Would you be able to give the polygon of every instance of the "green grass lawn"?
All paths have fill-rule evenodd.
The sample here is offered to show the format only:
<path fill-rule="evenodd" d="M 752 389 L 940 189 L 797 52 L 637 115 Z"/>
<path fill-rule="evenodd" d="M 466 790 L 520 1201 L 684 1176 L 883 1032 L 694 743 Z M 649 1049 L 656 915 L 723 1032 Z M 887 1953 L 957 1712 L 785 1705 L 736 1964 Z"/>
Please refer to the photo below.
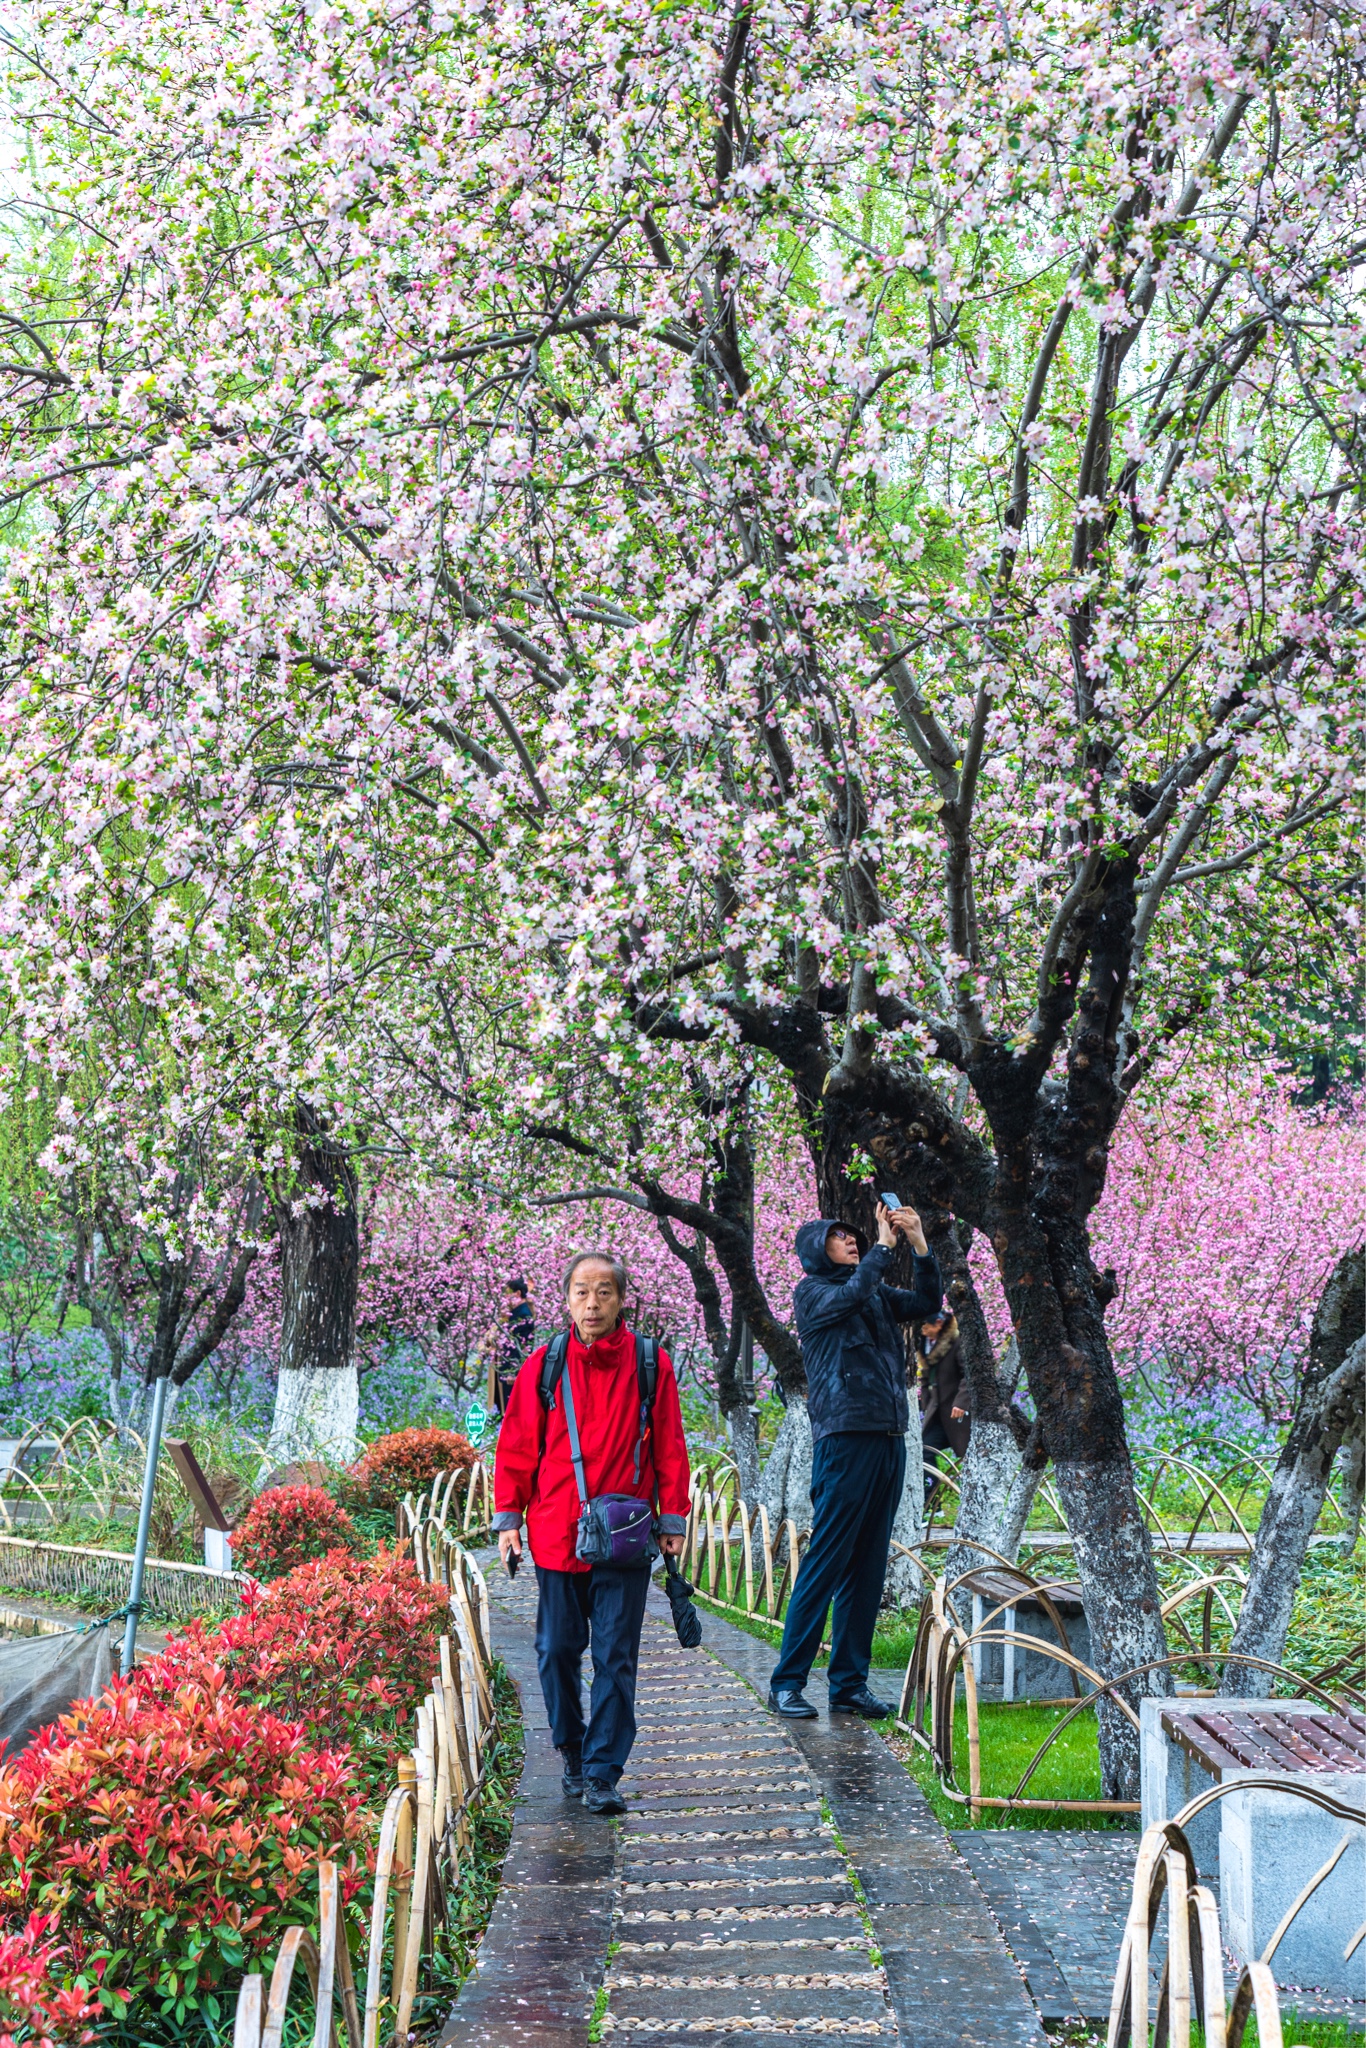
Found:
<path fill-rule="evenodd" d="M 1064 1717 L 1066 1708 L 1025 1703 L 1005 1704 L 984 1702 L 979 1707 L 984 1794 L 1004 1797 L 1012 1794 L 1037 1748 Z M 971 1823 L 966 1807 L 941 1793 L 936 1773 L 925 1752 L 906 1738 L 888 1734 L 893 1746 L 926 1792 L 935 1811 L 947 1827 L 1000 1826 L 1130 1829 L 1137 1825 L 1133 1817 L 985 1809 L 979 1822 Z M 1050 1749 L 1024 1792 L 1027 1798 L 1097 1799 L 1102 1797 L 1095 1716 L 1088 1712 L 1071 1722 Z M 903 1672 L 910 1653 L 914 1632 L 901 1617 L 880 1618 L 874 1646 L 873 1668 Z M 775 1623 L 741 1615 L 717 1604 L 717 1611 L 735 1625 L 776 1648 L 782 1631 Z M 955 1775 L 965 1790 L 969 1777 L 966 1710 L 961 1701 L 955 1717 Z"/>
<path fill-rule="evenodd" d="M 979 1707 L 983 1795 L 1010 1797 L 1040 1744 L 1065 1716 L 1066 1708 L 1026 1703 L 1005 1704 L 985 1702 Z M 966 1804 L 961 1805 L 941 1792 L 933 1765 L 925 1751 L 905 1738 L 893 1737 L 891 1743 L 916 1778 L 945 1826 L 1064 1828 L 1136 1830 L 1137 1816 L 984 1808 L 979 1821 L 971 1822 Z M 1102 1797 L 1095 1717 L 1090 1712 L 1074 1719 L 1048 1751 L 1024 1791 L 1025 1798 L 1096 1799 Z M 955 1718 L 954 1743 L 955 1778 L 964 1792 L 970 1782 L 966 1710 L 960 1702 Z"/>

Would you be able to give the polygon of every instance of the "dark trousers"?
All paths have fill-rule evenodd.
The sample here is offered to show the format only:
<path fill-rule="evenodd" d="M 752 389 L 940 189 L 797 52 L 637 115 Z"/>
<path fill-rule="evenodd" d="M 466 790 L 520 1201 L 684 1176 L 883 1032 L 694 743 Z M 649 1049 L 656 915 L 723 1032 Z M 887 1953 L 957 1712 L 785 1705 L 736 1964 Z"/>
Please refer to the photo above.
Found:
<path fill-rule="evenodd" d="M 850 1431 L 823 1437 L 814 1448 L 811 1489 L 813 1508 L 813 1530 L 787 1610 L 779 1660 L 771 1679 L 773 1690 L 804 1686 L 821 1642 L 826 1614 L 833 1601 L 832 1644 L 828 1675 L 829 1695 L 834 1702 L 851 1697 L 867 1683 L 875 1624 L 884 1586 L 892 1527 L 905 1481 L 906 1449 L 903 1437 Z"/>
<path fill-rule="evenodd" d="M 536 1566 L 539 1596 L 535 1642 L 540 1680 L 554 1745 L 559 1749 L 581 1749 L 585 1776 L 616 1784 L 631 1750 L 637 1729 L 634 1708 L 638 1656 L 650 1576 L 649 1569 L 595 1565 L 587 1572 L 556 1571 Z M 582 1708 L 581 1661 L 590 1640 L 593 1668 L 587 1729 Z"/>

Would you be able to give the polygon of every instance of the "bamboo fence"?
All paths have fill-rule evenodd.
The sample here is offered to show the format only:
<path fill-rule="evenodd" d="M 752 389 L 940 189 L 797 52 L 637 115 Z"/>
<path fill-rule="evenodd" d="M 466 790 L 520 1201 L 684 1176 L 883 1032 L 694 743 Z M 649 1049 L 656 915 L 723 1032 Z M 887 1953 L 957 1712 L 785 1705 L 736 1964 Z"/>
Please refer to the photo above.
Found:
<path fill-rule="evenodd" d="M 133 1560 L 127 1552 L 55 1544 L 0 1533 L 0 1587 L 15 1592 L 77 1600 L 87 1608 L 105 1612 L 125 1607 L 129 1594 Z M 241 1578 L 237 1573 L 224 1574 L 201 1565 L 148 1558 L 144 1586 L 144 1613 L 179 1622 L 204 1613 L 235 1610 L 239 1603 Z"/>
<path fill-rule="evenodd" d="M 365 1977 L 361 1988 L 354 1982 L 335 1869 L 326 1861 L 319 1866 L 319 1939 L 300 1926 L 287 1929 L 269 1981 L 259 1972 L 243 1979 L 236 2008 L 234 2048 L 280 2048 L 297 1963 L 305 1964 L 314 2006 L 313 2048 L 338 2048 L 337 2007 L 348 2048 L 379 2048 L 380 2039 L 406 2040 L 416 1997 L 473 1838 L 472 1820 L 486 1783 L 490 1741 L 497 1727 L 492 1681 L 488 1594 L 481 1570 L 444 1518 L 455 1491 L 443 1476 L 421 1500 L 408 1499 L 400 1509 L 415 1565 L 426 1579 L 447 1588 L 451 1629 L 441 1637 L 430 1690 L 417 1711 L 415 1750 L 401 1760 L 380 1821 L 373 1891 L 364 1932 Z M 465 1508 L 476 1493 L 472 1475 Z"/>
<path fill-rule="evenodd" d="M 1223 1973 L 1223 1941 L 1218 1903 L 1213 1893 L 1200 1883 L 1183 1824 L 1228 1792 L 1268 1789 L 1305 1800 L 1349 1824 L 1363 1825 L 1363 1814 L 1321 1790 L 1281 1778 L 1248 1776 L 1206 1791 L 1180 1811 L 1172 1821 L 1150 1827 L 1143 1835 L 1136 1860 L 1131 1904 L 1114 1981 L 1107 2033 L 1108 2048 L 1192 2048 L 1194 2018 L 1202 2048 L 1242 2048 L 1249 2019 L 1255 2019 L 1257 2048 L 1282 2048 L 1283 2039 L 1278 1990 L 1271 1966 L 1278 1944 L 1337 1860 L 1336 1856 L 1308 1881 L 1281 1920 L 1261 1957 L 1243 1965 L 1231 2007 L 1226 2007 Z M 1151 2032 L 1149 2022 L 1149 1965 L 1164 1897 L 1167 1904 L 1167 1941 Z M 1347 1955 L 1366 1935 L 1364 1926 L 1348 1946 Z"/>
<path fill-rule="evenodd" d="M 896 1724 L 930 1754 L 947 1798 L 968 1806 L 975 1819 L 983 1808 L 1120 1813 L 1138 1812 L 1138 1802 L 1030 1796 L 1028 1786 L 1059 1736 L 1104 1696 L 1114 1697 L 1120 1711 L 1137 1723 L 1122 1687 L 1154 1666 L 1107 1681 L 1073 1653 L 1049 1581 L 977 1544 L 984 1563 L 951 1581 L 933 1578 L 923 1550 L 892 1547 L 915 1566 L 925 1584 L 915 1642 L 902 1684 Z M 811 1534 L 786 1517 L 774 1528 L 764 1505 L 750 1505 L 738 1492 L 732 1467 L 705 1466 L 695 1473 L 685 1543 L 685 1570 L 699 1592 L 717 1607 L 778 1624 Z M 983 1743 L 997 1724 L 983 1721 L 977 1692 L 981 1648 L 997 1644 L 1018 1656 L 1031 1651 L 1053 1661 L 1059 1670 L 1059 1697 L 1044 1700 L 1032 1695 L 1029 1704 L 1061 1705 L 1067 1710 L 1044 1737 L 1010 1795 L 983 1793 Z M 1163 1663 L 1218 1666 L 1228 1655 L 1211 1649 L 1215 1607 L 1231 1627 L 1246 1579 L 1236 1566 L 1205 1573 L 1169 1594 L 1161 1609 L 1169 1640 L 1181 1644 Z M 952 1596 L 984 1566 L 1015 1581 L 1016 1590 L 966 1628 L 961 1621 Z M 1364 1703 L 1341 1667 L 1309 1679 L 1277 1665 L 1266 1665 L 1281 1689 L 1333 1702 L 1333 1695 Z M 1041 1607 L 1052 1637 L 1018 1631 L 1013 1610 L 1020 1599 Z M 960 1704 L 967 1722 L 968 1786 L 959 1787 L 954 1764 L 955 1720 Z"/>
<path fill-rule="evenodd" d="M 70 1599 L 100 1613 L 125 1607 L 129 1594 L 133 1559 L 130 1553 L 93 1547 L 62 1545 L 0 1532 L 0 1589 L 37 1596 Z M 145 1615 L 174 1623 L 199 1615 L 237 1610 L 243 1575 L 222 1572 L 194 1563 L 148 1558 L 143 1593 Z M 482 1459 L 467 1471 L 440 1475 L 419 1506 L 411 1495 L 396 1510 L 396 1535 L 407 1537 L 413 1516 L 431 1518 L 434 1501 L 441 1528 L 457 1525 L 461 1540 L 467 1542 L 487 1528 L 493 1513 L 492 1475 Z"/>
<path fill-rule="evenodd" d="M 964 1573 L 951 1582 L 942 1575 L 927 1587 L 900 1695 L 896 1725 L 931 1756 L 944 1796 L 968 1807 L 974 1820 L 984 1808 L 1117 1813 L 1139 1812 L 1139 1801 L 1031 1797 L 1026 1790 L 1049 1750 L 1075 1720 L 1107 1696 L 1137 1730 L 1138 1718 L 1124 1691 L 1156 1671 L 1192 1664 L 1204 1671 L 1233 1661 L 1265 1671 L 1284 1692 L 1318 1699 L 1329 1708 L 1345 1702 L 1366 1709 L 1366 1699 L 1335 1675 L 1331 1692 L 1322 1678 L 1310 1679 L 1264 1659 L 1209 1648 L 1209 1602 L 1218 1585 L 1206 1578 L 1175 1591 L 1162 1606 L 1163 1621 L 1184 1633 L 1187 1645 L 1174 1653 L 1106 1679 L 1073 1654 L 1048 1585 L 1022 1567 L 993 1556 L 994 1575 L 1013 1577 L 1019 1588 L 967 1630 L 961 1622 L 952 1597 L 974 1573 Z M 983 1793 L 983 1727 L 979 1704 L 975 1653 L 986 1643 L 1032 1652 L 1052 1660 L 1065 1673 L 1070 1692 L 1048 1703 L 1065 1707 L 1037 1748 L 1010 1795 Z M 996 1625 L 1016 1600 L 1029 1599 L 1042 1607 L 1056 1635 L 1053 1640 Z M 958 1784 L 954 1750 L 960 1690 L 966 1725 L 969 1782 L 966 1791 Z M 1179 1608 L 1194 1598 L 1205 1603 L 1201 1648 L 1179 1617 Z"/>
<path fill-rule="evenodd" d="M 685 1573 L 709 1600 L 751 1617 L 778 1620 L 810 1539 L 810 1528 L 800 1528 L 792 1518 L 782 1519 L 775 1530 L 764 1504 L 751 1504 L 725 1486 L 714 1488 L 706 1483 L 709 1473 L 695 1474 L 685 1538 Z"/>

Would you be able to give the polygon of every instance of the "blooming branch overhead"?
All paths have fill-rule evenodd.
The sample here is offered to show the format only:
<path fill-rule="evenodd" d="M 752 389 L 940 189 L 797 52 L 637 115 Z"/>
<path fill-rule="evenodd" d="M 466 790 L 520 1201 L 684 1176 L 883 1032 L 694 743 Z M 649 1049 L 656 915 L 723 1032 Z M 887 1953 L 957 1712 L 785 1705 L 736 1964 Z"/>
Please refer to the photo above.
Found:
<path fill-rule="evenodd" d="M 8 268 L 14 343 L 1 410 L 8 483 L 4 956 L 21 1046 L 61 1081 L 95 1044 L 120 1046 L 109 1089 L 147 1099 L 153 1071 L 160 1143 L 193 1120 L 272 1113 L 297 1084 L 344 1102 L 372 1087 L 376 1051 L 488 992 L 459 929 L 497 929 L 532 1049 L 579 1027 L 614 1072 L 670 1056 L 638 1028 L 640 1003 L 668 989 L 679 1025 L 701 1031 L 737 991 L 753 1003 L 859 982 L 849 1021 L 895 1035 L 904 1052 L 966 1057 L 985 1030 L 1033 1047 L 1106 859 L 1130 864 L 1141 944 L 1126 998 L 1126 1044 L 1283 966 L 1307 913 L 1332 932 L 1349 713 L 1360 657 L 1359 531 L 1342 511 L 1360 482 L 1358 54 L 1350 18 L 1296 8 L 960 7 L 454 7 L 106 6 L 63 0 L 29 15 L 20 107 L 39 153 L 41 254 Z"/>

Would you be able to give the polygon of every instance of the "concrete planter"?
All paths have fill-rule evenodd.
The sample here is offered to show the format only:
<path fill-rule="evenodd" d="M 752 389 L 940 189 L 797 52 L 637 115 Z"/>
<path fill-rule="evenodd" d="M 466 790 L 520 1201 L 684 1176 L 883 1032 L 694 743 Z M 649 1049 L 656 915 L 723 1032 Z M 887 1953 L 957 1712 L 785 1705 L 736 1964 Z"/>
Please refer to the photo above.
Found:
<path fill-rule="evenodd" d="M 1332 1858 L 1337 1860 L 1283 1932 L 1270 1960 L 1278 1982 L 1359 2000 L 1366 1996 L 1366 1939 L 1356 1940 L 1366 1918 L 1366 1826 L 1333 1818 L 1287 1788 L 1312 1785 L 1366 1816 L 1366 1772 L 1351 1760 L 1366 1740 L 1361 1716 L 1334 1715 L 1313 1701 L 1222 1699 L 1191 1701 L 1144 1699 L 1141 1704 L 1142 1821 L 1145 1828 L 1176 1816 L 1185 1804 L 1216 1784 L 1235 1788 L 1183 1826 L 1202 1878 L 1217 1879 L 1225 1937 L 1240 1963 L 1262 1959 L 1299 1894 Z M 1209 1720 L 1247 1729 L 1250 1715 L 1267 1730 L 1259 1757 L 1256 1728 L 1234 1753 L 1221 1752 L 1220 1740 L 1195 1724 Z M 1235 1789 L 1247 1780 L 1281 1779 L 1288 1790 Z M 1322 1764 L 1293 1751 L 1308 1752 L 1321 1744 Z M 1302 1769 L 1277 1766 L 1299 1761 Z M 1277 1724 L 1288 1742 L 1277 1741 Z"/>

